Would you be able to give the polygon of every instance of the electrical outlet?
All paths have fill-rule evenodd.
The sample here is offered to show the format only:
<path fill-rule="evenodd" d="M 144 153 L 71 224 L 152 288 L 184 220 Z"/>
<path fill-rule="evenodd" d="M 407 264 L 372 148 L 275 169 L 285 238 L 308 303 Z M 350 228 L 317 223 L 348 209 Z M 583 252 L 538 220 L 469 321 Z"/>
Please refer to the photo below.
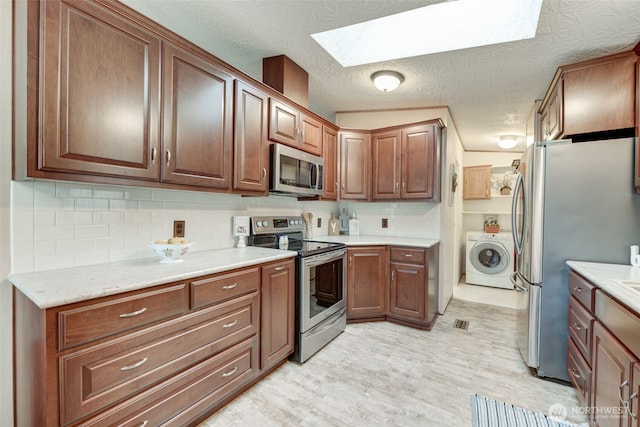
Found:
<path fill-rule="evenodd" d="M 381 223 L 382 228 L 388 228 L 388 219 L 386 218 L 382 218 L 382 225 Z"/>
<path fill-rule="evenodd" d="M 174 221 L 173 232 L 173 236 L 176 237 L 185 237 L 185 221 L 183 220 L 176 220 Z"/>
<path fill-rule="evenodd" d="M 321 228 L 322 221 L 320 217 L 318 217 L 317 220 L 317 228 Z"/>

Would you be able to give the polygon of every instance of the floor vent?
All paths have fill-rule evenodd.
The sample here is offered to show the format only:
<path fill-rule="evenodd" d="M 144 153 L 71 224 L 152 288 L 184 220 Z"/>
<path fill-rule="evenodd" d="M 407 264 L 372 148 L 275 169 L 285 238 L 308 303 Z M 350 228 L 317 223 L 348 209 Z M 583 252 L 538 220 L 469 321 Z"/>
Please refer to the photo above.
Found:
<path fill-rule="evenodd" d="M 454 328 L 460 329 L 467 330 L 469 325 L 469 321 L 465 320 L 456 319 L 454 323 Z"/>

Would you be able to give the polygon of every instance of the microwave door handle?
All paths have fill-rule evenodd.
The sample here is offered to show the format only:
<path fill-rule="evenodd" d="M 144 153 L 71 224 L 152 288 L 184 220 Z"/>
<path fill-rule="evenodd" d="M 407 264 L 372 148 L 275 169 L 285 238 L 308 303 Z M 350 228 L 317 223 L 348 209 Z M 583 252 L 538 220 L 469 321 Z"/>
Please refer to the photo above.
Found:
<path fill-rule="evenodd" d="M 310 163 L 309 174 L 308 180 L 310 189 L 314 189 L 313 181 L 315 165 L 314 163 Z"/>
<path fill-rule="evenodd" d="M 321 189 L 321 181 L 320 183 L 321 175 L 321 168 L 316 164 L 314 164 L 314 166 L 316 173 L 316 183 L 315 188 L 316 190 Z"/>

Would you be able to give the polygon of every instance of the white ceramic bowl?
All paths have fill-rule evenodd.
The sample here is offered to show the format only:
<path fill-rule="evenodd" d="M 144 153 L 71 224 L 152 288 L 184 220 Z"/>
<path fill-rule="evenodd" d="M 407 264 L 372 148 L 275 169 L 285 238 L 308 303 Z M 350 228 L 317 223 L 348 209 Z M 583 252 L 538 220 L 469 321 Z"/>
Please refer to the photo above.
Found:
<path fill-rule="evenodd" d="M 190 243 L 176 244 L 156 244 L 154 243 L 148 244 L 162 259 L 159 263 L 175 263 L 183 261 L 182 256 L 186 254 L 190 247 L 194 242 L 188 242 Z"/>

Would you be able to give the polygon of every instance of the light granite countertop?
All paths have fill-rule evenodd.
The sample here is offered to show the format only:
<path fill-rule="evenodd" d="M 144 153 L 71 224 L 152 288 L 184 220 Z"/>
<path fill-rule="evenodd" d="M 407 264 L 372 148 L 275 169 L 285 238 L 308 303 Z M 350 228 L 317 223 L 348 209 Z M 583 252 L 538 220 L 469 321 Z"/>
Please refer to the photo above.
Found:
<path fill-rule="evenodd" d="M 587 262 L 573 261 L 567 261 L 567 265 L 572 269 L 590 281 L 607 294 L 616 299 L 640 315 L 640 291 L 635 291 L 621 283 L 623 281 L 633 281 L 640 284 L 640 268 L 636 268 L 629 265 Z"/>
<path fill-rule="evenodd" d="M 160 257 L 77 267 L 10 275 L 9 279 L 14 285 L 19 290 L 39 307 L 43 309 L 144 288 L 165 283 L 186 279 L 288 258 L 297 255 L 295 251 L 290 251 L 253 247 L 245 247 L 186 253 L 182 262 L 170 264 L 160 264 Z"/>
<path fill-rule="evenodd" d="M 404 237 L 384 236 L 380 236 L 362 235 L 358 236 L 348 235 L 341 235 L 337 236 L 318 236 L 311 239 L 312 240 L 328 242 L 335 242 L 344 243 L 348 246 L 379 245 L 389 245 L 404 246 L 426 248 L 430 248 L 438 244 L 440 240 L 436 239 Z"/>

